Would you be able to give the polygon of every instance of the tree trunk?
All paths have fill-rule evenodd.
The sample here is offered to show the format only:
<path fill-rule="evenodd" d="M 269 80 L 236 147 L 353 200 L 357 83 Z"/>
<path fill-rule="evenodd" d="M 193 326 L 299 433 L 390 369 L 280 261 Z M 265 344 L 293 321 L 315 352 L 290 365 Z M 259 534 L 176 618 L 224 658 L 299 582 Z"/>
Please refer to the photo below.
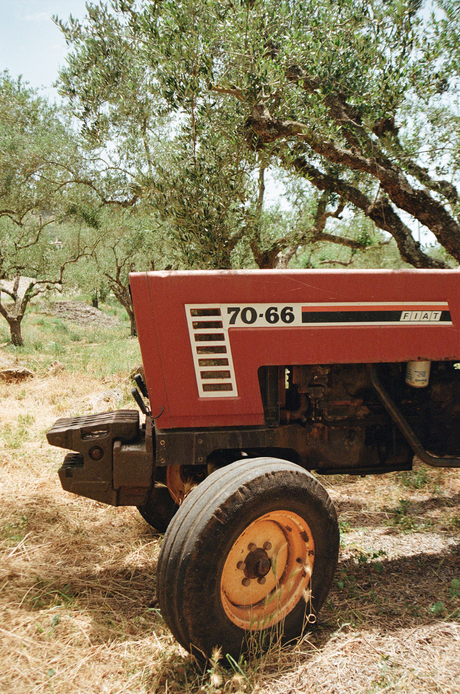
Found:
<path fill-rule="evenodd" d="M 137 336 L 137 329 L 135 317 L 134 312 L 126 307 L 125 308 L 129 316 L 130 322 L 130 332 L 131 336 Z"/>
<path fill-rule="evenodd" d="M 10 330 L 11 341 L 14 346 L 23 346 L 23 340 L 21 330 L 21 325 L 22 317 L 18 318 L 7 318 Z"/>
<path fill-rule="evenodd" d="M 131 336 L 137 336 L 137 330 L 132 301 L 129 286 L 124 286 L 119 276 L 121 268 L 117 268 L 117 277 L 114 278 L 106 273 L 105 275 L 109 280 L 110 286 L 117 301 L 121 304 L 128 314 L 130 321 L 130 332 Z"/>

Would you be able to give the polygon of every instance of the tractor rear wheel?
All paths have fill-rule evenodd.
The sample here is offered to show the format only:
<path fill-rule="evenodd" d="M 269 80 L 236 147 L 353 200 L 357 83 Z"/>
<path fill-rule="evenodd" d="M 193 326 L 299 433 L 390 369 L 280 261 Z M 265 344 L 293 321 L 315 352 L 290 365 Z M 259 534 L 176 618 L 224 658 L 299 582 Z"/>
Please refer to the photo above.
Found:
<path fill-rule="evenodd" d="M 161 533 L 165 533 L 169 524 L 177 510 L 191 490 L 196 486 L 206 477 L 207 471 L 206 466 L 169 465 L 165 468 L 156 468 L 155 473 L 155 484 L 144 504 L 137 507 L 144 520 Z"/>
<path fill-rule="evenodd" d="M 161 534 L 165 534 L 170 522 L 177 511 L 178 507 L 167 486 L 166 469 L 162 467 L 156 467 L 154 473 L 155 477 L 154 486 L 150 491 L 146 501 L 142 505 L 137 507 L 139 512 L 146 522 Z"/>
<path fill-rule="evenodd" d="M 165 534 L 169 524 L 177 510 L 178 506 L 172 498 L 168 489 L 166 486 L 159 486 L 153 488 L 144 504 L 137 507 L 139 512 L 147 523 L 160 533 Z"/>
<path fill-rule="evenodd" d="M 209 658 L 217 647 L 233 658 L 267 645 L 273 637 L 288 640 L 301 636 L 307 623 L 313 622 L 328 593 L 338 558 L 339 534 L 335 510 L 324 488 L 311 474 L 293 463 L 272 458 L 246 459 L 214 472 L 189 494 L 171 522 L 165 537 L 159 559 L 157 583 L 158 599 L 163 617 L 180 644 L 199 657 Z"/>

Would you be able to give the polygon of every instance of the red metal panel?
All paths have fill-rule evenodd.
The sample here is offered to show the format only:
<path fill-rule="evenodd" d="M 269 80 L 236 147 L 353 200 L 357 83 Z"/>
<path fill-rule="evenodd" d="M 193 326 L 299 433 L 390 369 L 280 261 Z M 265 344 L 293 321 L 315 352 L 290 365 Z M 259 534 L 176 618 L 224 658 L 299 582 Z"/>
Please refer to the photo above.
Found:
<path fill-rule="evenodd" d="M 145 372 L 146 382 L 149 393 L 153 416 L 158 415 L 163 408 L 162 418 L 165 422 L 169 422 L 169 415 L 168 400 L 163 373 L 163 367 L 157 333 L 157 327 L 154 306 L 160 304 L 158 298 L 152 302 L 149 288 L 148 277 L 146 273 L 132 273 L 130 277 L 130 284 L 142 358 Z M 175 336 L 171 334 L 171 342 L 175 341 Z"/>
<path fill-rule="evenodd" d="M 460 272 L 419 270 L 397 271 L 270 271 L 157 272 L 130 275 L 140 342 L 153 413 L 165 409 L 157 423 L 161 428 L 257 425 L 263 423 L 263 412 L 257 375 L 258 368 L 263 365 L 324 363 L 401 362 L 420 359 L 431 360 L 460 359 L 460 307 L 459 302 Z M 223 345 L 219 352 L 203 354 L 207 345 Z"/>

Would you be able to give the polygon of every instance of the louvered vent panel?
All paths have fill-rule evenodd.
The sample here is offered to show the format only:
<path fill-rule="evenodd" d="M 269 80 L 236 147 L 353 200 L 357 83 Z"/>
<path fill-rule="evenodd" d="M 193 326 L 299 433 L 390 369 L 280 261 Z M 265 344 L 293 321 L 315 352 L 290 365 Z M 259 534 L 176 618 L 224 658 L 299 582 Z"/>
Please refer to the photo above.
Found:
<path fill-rule="evenodd" d="M 186 305 L 186 311 L 198 389 L 200 397 L 237 397 L 236 383 L 228 333 L 223 327 L 220 307 L 211 305 Z"/>

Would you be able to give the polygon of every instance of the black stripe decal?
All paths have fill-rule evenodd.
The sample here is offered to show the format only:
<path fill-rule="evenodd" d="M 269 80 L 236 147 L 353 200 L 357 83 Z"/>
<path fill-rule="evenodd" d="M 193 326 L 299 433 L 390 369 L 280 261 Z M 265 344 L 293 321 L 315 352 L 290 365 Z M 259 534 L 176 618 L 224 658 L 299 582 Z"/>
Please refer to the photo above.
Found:
<path fill-rule="evenodd" d="M 429 318 L 420 318 L 411 320 L 403 321 L 401 319 L 403 313 L 408 313 L 405 311 L 387 311 L 383 310 L 359 311 L 349 310 L 351 311 L 328 311 L 302 312 L 302 323 L 307 324 L 338 323 L 378 323 L 393 322 L 420 323 L 434 323 L 451 322 L 451 318 L 450 311 L 446 310 L 441 312 L 441 316 L 436 321 Z M 427 313 L 431 315 L 433 311 L 426 311 L 422 310 L 416 312 L 422 315 Z M 415 311 L 410 312 L 415 314 Z"/>

